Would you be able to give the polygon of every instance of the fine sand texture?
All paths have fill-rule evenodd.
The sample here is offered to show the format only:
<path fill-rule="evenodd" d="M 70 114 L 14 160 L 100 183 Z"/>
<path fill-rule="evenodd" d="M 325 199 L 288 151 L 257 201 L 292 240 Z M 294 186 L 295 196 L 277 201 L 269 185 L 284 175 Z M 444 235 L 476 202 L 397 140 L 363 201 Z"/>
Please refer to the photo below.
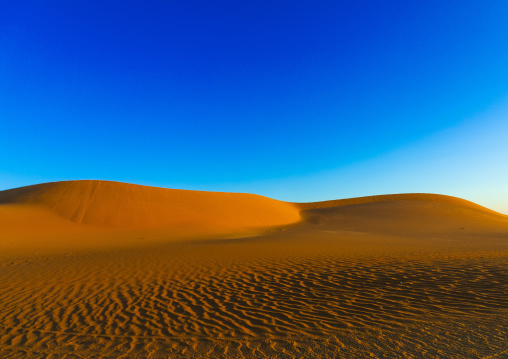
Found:
<path fill-rule="evenodd" d="M 508 358 L 508 217 L 460 198 L 430 194 L 396 194 L 312 203 L 287 203 L 252 194 L 219 193 L 165 189 L 103 181 L 71 181 L 36 185 L 0 192 L 0 358 Z"/>

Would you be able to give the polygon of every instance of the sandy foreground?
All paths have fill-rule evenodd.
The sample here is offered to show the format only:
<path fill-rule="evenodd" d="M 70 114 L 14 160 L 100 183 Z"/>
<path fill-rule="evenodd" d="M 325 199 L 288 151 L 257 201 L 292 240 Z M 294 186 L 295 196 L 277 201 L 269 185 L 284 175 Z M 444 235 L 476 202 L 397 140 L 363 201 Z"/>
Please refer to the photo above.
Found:
<path fill-rule="evenodd" d="M 508 217 L 459 198 L 426 194 L 402 194 L 303 204 L 281 202 L 256 195 L 173 190 L 102 181 L 75 181 L 44 184 L 0 192 L 0 358 L 332 358 L 508 358 Z"/>

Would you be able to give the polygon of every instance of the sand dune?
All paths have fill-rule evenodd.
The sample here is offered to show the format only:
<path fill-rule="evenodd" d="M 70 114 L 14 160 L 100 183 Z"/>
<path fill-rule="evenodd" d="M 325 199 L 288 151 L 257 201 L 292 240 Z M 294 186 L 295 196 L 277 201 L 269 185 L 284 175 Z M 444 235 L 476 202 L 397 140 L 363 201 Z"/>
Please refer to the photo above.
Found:
<path fill-rule="evenodd" d="M 0 192 L 0 204 L 15 204 L 38 205 L 49 209 L 60 216 L 73 222 L 96 226 L 120 228 L 138 228 L 171 227 L 184 225 L 214 228 L 220 227 L 237 229 L 291 223 L 299 220 L 298 213 L 292 205 L 283 202 L 252 194 L 224 193 L 167 189 L 107 181 L 69 181 L 37 185 Z"/>
<path fill-rule="evenodd" d="M 0 249 L 14 251 L 31 250 L 34 244 L 41 250 L 59 249 L 63 248 L 67 250 L 100 247 L 115 245 L 139 244 L 136 238 L 156 238 L 163 237 L 163 240 L 202 237 L 257 233 L 266 228 L 300 221 L 299 210 L 291 204 L 252 194 L 206 192 L 168 189 L 105 181 L 67 181 L 30 186 L 0 192 L 0 225 L 4 242 L 0 245 Z M 120 243 L 116 240 L 111 240 L 111 233 L 123 231 L 125 239 Z M 96 236 L 83 241 L 82 236 L 92 234 Z M 78 236 L 80 240 L 64 240 L 70 236 Z M 16 242 L 9 238 L 13 236 L 19 237 Z M 39 242 L 43 235 L 45 239 L 43 245 Z"/>
<path fill-rule="evenodd" d="M 508 217 L 462 199 L 432 194 L 401 194 L 312 203 L 286 203 L 254 195 L 170 190 L 103 181 L 75 181 L 38 185 L 0 192 L 0 313 L 0 357 L 43 358 L 273 357 L 500 358 L 508 356 Z"/>
<path fill-rule="evenodd" d="M 428 203 L 435 203 L 446 204 L 455 207 L 461 207 L 497 215 L 505 216 L 497 212 L 470 201 L 460 198 L 445 195 L 424 193 L 406 193 L 404 194 L 398 194 L 380 195 L 343 199 L 324 201 L 320 202 L 300 203 L 293 203 L 299 210 L 306 210 L 322 208 L 338 207 L 374 203 L 399 202 L 416 201 Z"/>

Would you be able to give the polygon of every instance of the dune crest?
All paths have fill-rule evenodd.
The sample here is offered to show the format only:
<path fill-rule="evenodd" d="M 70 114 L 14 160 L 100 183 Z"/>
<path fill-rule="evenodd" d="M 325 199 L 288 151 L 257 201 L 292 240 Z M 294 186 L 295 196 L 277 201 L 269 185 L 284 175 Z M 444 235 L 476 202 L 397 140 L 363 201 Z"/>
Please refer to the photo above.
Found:
<path fill-rule="evenodd" d="M 167 227 L 183 224 L 211 223 L 228 226 L 234 223 L 243 226 L 273 226 L 294 223 L 301 220 L 299 212 L 309 210 L 384 202 L 414 201 L 443 204 L 466 208 L 507 217 L 502 214 L 467 200 L 446 195 L 423 193 L 410 193 L 379 195 L 305 203 L 285 202 L 258 195 L 245 193 L 214 192 L 172 189 L 101 180 L 79 180 L 46 183 L 0 191 L 0 205 L 41 206 L 72 222 L 95 226 L 119 228 L 138 228 Z"/>

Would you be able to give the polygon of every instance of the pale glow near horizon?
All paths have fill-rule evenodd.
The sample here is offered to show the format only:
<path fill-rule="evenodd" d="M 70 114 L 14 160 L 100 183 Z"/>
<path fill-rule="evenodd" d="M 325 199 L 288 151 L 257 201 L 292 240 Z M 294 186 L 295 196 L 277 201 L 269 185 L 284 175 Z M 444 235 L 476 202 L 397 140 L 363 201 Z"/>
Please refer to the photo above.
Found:
<path fill-rule="evenodd" d="M 271 181 L 236 184 L 232 183 L 206 188 L 219 191 L 224 190 L 256 193 L 285 201 L 306 202 L 392 193 L 439 193 L 463 198 L 508 215 L 508 167 L 505 163 L 508 156 L 508 105 L 503 105 L 474 118 L 413 144 L 359 163 L 332 171 Z"/>

